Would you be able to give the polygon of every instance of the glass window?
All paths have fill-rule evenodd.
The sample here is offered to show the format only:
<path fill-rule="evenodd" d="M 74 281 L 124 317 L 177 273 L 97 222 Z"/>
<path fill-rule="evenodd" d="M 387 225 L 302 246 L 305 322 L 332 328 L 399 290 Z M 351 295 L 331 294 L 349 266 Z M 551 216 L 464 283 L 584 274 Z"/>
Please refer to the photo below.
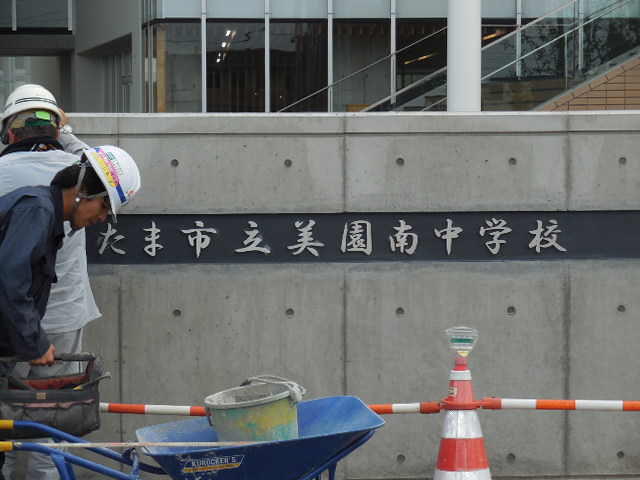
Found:
<path fill-rule="evenodd" d="M 61 87 L 60 83 L 61 73 L 60 61 L 59 57 L 53 56 L 42 57 L 40 56 L 22 56 L 18 57 L 0 57 L 0 105 L 4 105 L 7 98 L 15 88 L 24 84 L 33 83 L 44 85 L 55 95 L 59 102 L 61 97 Z"/>
<path fill-rule="evenodd" d="M 531 19 L 535 19 L 545 15 L 549 12 L 553 10 L 563 4 L 568 3 L 563 1 L 562 2 L 551 0 L 522 0 L 522 10 L 523 18 Z"/>
<path fill-rule="evenodd" d="M 256 18 L 264 18 L 265 8 L 265 4 L 264 0 L 243 0 L 239 1 L 221 0 L 207 0 L 207 10 L 209 18 L 237 18 L 241 19 Z"/>
<path fill-rule="evenodd" d="M 151 70 L 152 88 L 155 108 L 151 111 L 164 112 L 201 112 L 201 28 L 199 23 L 167 23 L 154 26 L 153 59 L 150 66 Z"/>
<path fill-rule="evenodd" d="M 347 0 L 349 1 L 334 0 L 333 4 L 334 14 L 334 18 L 350 19 L 379 18 L 390 18 L 390 4 L 389 0 Z"/>
<path fill-rule="evenodd" d="M 271 111 L 277 111 L 315 92 L 322 91 L 312 97 L 293 106 L 286 111 L 327 111 L 327 90 L 322 88 L 327 87 L 327 21 L 288 23 L 271 22 L 270 26 L 271 98 Z"/>
<path fill-rule="evenodd" d="M 414 19 L 423 18 L 447 18 L 448 0 L 431 0 L 427 1 L 423 0 L 396 0 L 396 10 L 398 18 Z M 515 0 L 509 0 L 513 2 Z"/>
<path fill-rule="evenodd" d="M 482 2 L 482 18 L 505 18 L 507 17 L 516 18 L 516 2 L 513 0 L 493 0 Z"/>
<path fill-rule="evenodd" d="M 334 74 L 333 105 L 334 111 L 358 111 L 390 94 L 390 21 L 372 22 L 341 22 L 335 21 L 333 29 L 333 62 Z"/>
<path fill-rule="evenodd" d="M 278 18 L 297 19 L 317 18 L 315 19 L 327 18 L 328 11 L 327 8 L 327 0 L 270 0 L 270 12 L 272 20 Z"/>
<path fill-rule="evenodd" d="M 207 23 L 207 112 L 264 112 L 265 78 L 264 54 L 265 44 L 265 29 L 264 22 L 243 23 L 217 22 Z"/>
<path fill-rule="evenodd" d="M 103 56 L 103 69 L 104 101 L 104 111 L 121 113 L 130 111 L 130 93 L 132 80 L 131 75 L 131 50 L 122 51 Z"/>
<path fill-rule="evenodd" d="M 18 0 L 16 8 L 17 12 L 17 24 L 18 30 L 25 28 L 68 28 L 68 15 L 67 0 Z"/>
<path fill-rule="evenodd" d="M 11 0 L 0 0 L 0 28 L 12 28 L 12 4 Z"/>
<path fill-rule="evenodd" d="M 202 6 L 200 0 L 179 0 L 181 1 L 168 2 L 164 1 L 158 2 L 157 11 L 157 16 L 160 18 L 200 18 Z"/>
<path fill-rule="evenodd" d="M 446 21 L 437 22 L 398 20 L 396 30 L 396 45 L 397 51 L 396 74 L 396 86 L 397 90 L 403 89 L 445 67 L 447 62 L 447 50 Z M 443 99 L 443 91 L 440 84 L 430 81 L 413 87 L 408 95 L 401 97 L 404 110 L 421 110 L 428 106 Z"/>
<path fill-rule="evenodd" d="M 397 88 L 401 89 L 422 78 L 446 66 L 447 60 L 447 53 L 446 22 L 422 22 L 398 21 L 396 28 L 397 70 Z"/>

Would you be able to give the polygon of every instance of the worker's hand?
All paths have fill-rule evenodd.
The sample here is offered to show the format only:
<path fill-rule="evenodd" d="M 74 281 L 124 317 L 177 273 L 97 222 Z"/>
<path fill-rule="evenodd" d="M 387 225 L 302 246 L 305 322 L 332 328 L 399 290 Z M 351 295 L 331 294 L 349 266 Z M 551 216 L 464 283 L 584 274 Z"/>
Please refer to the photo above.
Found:
<path fill-rule="evenodd" d="M 31 365 L 44 366 L 51 366 L 55 364 L 55 348 L 52 344 L 47 351 L 42 357 L 27 362 Z"/>
<path fill-rule="evenodd" d="M 67 116 L 65 111 L 60 108 L 58 108 L 61 115 L 60 127 L 62 127 L 66 125 L 67 123 Z"/>

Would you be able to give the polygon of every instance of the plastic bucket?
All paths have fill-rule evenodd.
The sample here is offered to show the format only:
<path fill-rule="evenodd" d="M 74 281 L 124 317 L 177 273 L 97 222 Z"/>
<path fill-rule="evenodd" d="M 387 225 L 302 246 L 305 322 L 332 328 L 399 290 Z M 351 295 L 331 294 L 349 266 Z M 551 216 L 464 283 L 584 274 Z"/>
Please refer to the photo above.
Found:
<path fill-rule="evenodd" d="M 297 405 L 290 388 L 286 385 L 257 382 L 252 384 L 223 391 L 204 398 L 207 414 L 216 430 L 219 441 L 272 441 L 292 439 L 298 438 Z"/>

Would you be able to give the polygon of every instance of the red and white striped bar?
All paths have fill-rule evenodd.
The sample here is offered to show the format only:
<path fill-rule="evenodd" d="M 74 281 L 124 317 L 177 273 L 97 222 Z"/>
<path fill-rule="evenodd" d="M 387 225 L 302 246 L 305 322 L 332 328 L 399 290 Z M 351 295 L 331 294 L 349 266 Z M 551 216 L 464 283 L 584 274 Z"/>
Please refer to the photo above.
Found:
<path fill-rule="evenodd" d="M 129 404 L 109 403 L 104 403 L 100 402 L 100 412 L 116 413 L 139 414 L 155 414 L 168 415 L 191 416 L 206 416 L 205 407 L 195 406 L 184 406 L 162 405 Z"/>
<path fill-rule="evenodd" d="M 141 414 L 175 415 L 184 416 L 206 416 L 205 407 L 190 406 L 155 405 L 135 404 L 105 403 L 100 403 L 100 411 L 110 413 Z M 421 403 L 367 405 L 371 410 L 380 415 L 393 414 L 406 414 L 415 413 L 428 414 L 440 412 L 442 408 L 439 402 L 420 402 Z"/>
<path fill-rule="evenodd" d="M 640 401 L 604 400 L 573 400 L 531 399 L 488 398 L 486 397 L 480 402 L 483 409 L 521 409 L 544 410 L 581 410 L 604 411 L 640 411 Z"/>
<path fill-rule="evenodd" d="M 419 403 L 411 403 L 403 404 L 397 403 L 391 404 L 369 405 L 368 406 L 371 410 L 380 415 L 391 414 L 411 414 L 413 413 L 428 414 L 441 412 L 442 408 L 439 402 L 421 402 Z"/>

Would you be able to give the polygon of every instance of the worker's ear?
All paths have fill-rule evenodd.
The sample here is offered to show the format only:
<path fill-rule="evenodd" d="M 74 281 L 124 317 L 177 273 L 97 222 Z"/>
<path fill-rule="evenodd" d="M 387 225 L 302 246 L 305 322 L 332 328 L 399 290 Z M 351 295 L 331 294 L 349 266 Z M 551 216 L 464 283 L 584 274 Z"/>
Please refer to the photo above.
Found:
<path fill-rule="evenodd" d="M 17 136 L 15 134 L 13 129 L 8 129 L 8 140 L 9 144 L 12 144 L 17 142 L 18 140 Z"/>

